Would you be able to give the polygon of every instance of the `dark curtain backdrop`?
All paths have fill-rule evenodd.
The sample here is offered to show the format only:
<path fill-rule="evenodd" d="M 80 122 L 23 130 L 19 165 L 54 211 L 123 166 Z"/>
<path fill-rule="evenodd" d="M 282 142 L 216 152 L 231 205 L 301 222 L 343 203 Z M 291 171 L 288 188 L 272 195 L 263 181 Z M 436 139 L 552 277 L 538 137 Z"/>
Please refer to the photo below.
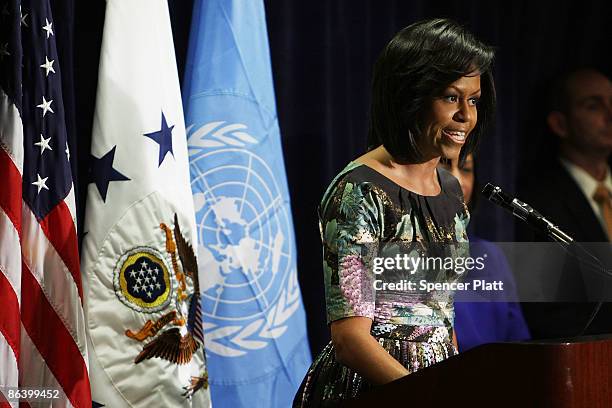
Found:
<path fill-rule="evenodd" d="M 498 98 L 497 125 L 485 138 L 478 153 L 478 177 L 481 182 L 491 181 L 512 192 L 516 190 L 518 176 L 527 174 L 524 169 L 545 159 L 548 141 L 543 122 L 547 88 L 552 79 L 562 71 L 581 66 L 595 66 L 610 76 L 610 27 L 607 1 L 450 1 L 336 0 L 305 1 L 265 0 L 278 112 L 298 248 L 298 267 L 304 302 L 308 316 L 309 334 L 312 351 L 316 354 L 330 338 L 326 324 L 321 262 L 321 252 L 316 210 L 320 198 L 334 175 L 351 160 L 365 152 L 367 130 L 371 68 L 379 52 L 399 29 L 423 18 L 450 17 L 464 24 L 483 40 L 498 49 L 494 71 Z M 76 2 L 75 59 L 77 118 L 81 175 L 87 167 L 104 12 L 103 2 Z M 496 241 L 511 241 L 513 237 L 513 222 L 510 217 L 482 201 L 471 225 L 472 233 Z M 179 72 L 182 76 L 191 16 L 192 0 L 169 0 Z M 81 195 L 86 191 L 86 178 L 80 177 Z"/>

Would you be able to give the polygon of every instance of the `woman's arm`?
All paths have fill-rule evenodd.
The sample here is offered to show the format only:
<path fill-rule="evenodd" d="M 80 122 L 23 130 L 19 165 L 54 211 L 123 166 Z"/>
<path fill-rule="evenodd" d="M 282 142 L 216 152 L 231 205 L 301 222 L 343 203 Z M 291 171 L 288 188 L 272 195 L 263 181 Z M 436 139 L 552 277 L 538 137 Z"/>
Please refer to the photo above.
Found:
<path fill-rule="evenodd" d="M 408 375 L 409 371 L 383 348 L 370 333 L 372 320 L 365 317 L 349 317 L 331 322 L 331 335 L 338 361 L 356 371 L 374 385 L 384 384 Z"/>

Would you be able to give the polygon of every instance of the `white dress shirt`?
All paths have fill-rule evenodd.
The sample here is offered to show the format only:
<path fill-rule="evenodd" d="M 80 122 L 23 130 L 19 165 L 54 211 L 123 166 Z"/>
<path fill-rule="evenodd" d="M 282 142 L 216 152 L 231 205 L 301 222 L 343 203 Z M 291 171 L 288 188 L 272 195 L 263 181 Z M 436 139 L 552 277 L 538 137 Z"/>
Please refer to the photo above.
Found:
<path fill-rule="evenodd" d="M 600 182 L 594 178 L 587 172 L 583 169 L 575 164 L 561 157 L 560 161 L 576 182 L 587 199 L 599 221 L 604 231 L 607 232 L 607 227 L 603 217 L 602 210 L 598 203 L 594 200 L 593 196 Z M 612 176 L 609 168 L 607 168 L 605 177 L 602 184 L 612 193 Z"/>

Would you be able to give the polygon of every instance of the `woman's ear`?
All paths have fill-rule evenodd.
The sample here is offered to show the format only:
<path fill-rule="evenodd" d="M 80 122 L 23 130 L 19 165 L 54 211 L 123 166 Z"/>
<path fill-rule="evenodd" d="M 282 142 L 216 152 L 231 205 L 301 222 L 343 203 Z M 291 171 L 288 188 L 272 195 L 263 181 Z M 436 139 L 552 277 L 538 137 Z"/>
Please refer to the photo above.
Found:
<path fill-rule="evenodd" d="M 567 120 L 566 116 L 562 113 L 558 111 L 553 111 L 548 114 L 547 119 L 547 123 L 552 132 L 562 139 L 568 138 L 568 131 Z"/>

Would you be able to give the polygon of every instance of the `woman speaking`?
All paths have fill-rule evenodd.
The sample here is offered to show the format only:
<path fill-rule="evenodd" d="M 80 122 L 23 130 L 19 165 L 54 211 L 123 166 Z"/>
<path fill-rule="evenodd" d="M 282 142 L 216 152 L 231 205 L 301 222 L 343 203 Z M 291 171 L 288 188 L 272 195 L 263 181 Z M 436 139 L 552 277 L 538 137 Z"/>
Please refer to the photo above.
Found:
<path fill-rule="evenodd" d="M 323 264 L 327 314 L 332 340 L 315 360 L 304 379 L 294 401 L 294 407 L 334 406 L 341 400 L 354 397 L 376 385 L 384 384 L 441 361 L 457 353 L 453 324 L 454 314 L 452 301 L 443 301 L 426 293 L 410 293 L 406 291 L 376 291 L 374 281 L 380 276 L 372 270 L 374 258 L 417 251 L 422 255 L 440 255 L 440 247 L 452 256 L 462 255 L 450 248 L 466 247 L 469 216 L 458 181 L 446 170 L 438 168 L 440 158 L 460 160 L 473 151 L 493 115 L 495 96 L 491 68 L 494 52 L 455 22 L 445 19 L 434 19 L 413 24 L 400 31 L 383 50 L 374 67 L 368 152 L 350 163 L 337 175 L 325 193 L 318 210 L 323 248 Z M 458 280 L 459 274 L 451 270 L 437 275 L 448 281 Z"/>

